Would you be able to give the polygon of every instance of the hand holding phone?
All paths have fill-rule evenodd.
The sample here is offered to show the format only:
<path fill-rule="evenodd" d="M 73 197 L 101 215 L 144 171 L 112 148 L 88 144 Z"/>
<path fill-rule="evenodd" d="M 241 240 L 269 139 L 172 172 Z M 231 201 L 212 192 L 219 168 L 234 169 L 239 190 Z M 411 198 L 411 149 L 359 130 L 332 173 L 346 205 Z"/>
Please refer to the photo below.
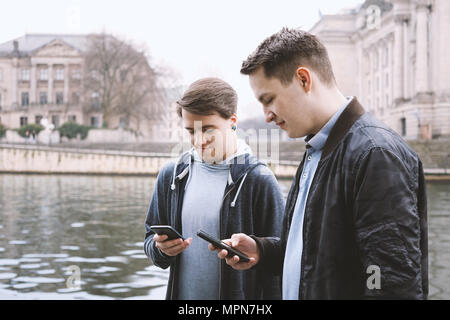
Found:
<path fill-rule="evenodd" d="M 183 252 L 192 242 L 192 238 L 184 239 L 175 229 L 170 226 L 164 225 L 159 225 L 157 226 L 151 226 L 150 228 L 156 235 L 154 236 L 155 246 L 161 251 L 165 254 L 169 256 L 175 256 Z"/>
<path fill-rule="evenodd" d="M 171 240 L 175 239 L 180 238 L 184 240 L 183 236 L 171 226 L 169 225 L 152 225 L 154 226 L 150 226 L 150 230 L 159 235 L 167 235 L 167 240 Z"/>
<path fill-rule="evenodd" d="M 228 257 L 231 257 L 238 256 L 240 262 L 249 262 L 250 258 L 246 255 L 240 251 L 230 246 L 224 242 L 220 240 L 213 237 L 207 233 L 202 230 L 199 230 L 197 234 L 198 236 L 207 241 L 219 249 L 223 249 L 227 250 L 228 254 Z"/>

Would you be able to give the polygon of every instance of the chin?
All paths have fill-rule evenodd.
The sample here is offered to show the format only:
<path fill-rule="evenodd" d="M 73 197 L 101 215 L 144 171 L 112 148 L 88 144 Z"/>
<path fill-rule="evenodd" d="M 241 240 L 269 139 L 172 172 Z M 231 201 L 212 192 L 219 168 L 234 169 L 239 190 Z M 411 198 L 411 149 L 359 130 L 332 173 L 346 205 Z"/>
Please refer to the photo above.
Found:
<path fill-rule="evenodd" d="M 289 138 L 298 138 L 303 136 L 301 135 L 300 135 L 295 132 L 287 131 L 286 129 L 286 132 Z"/>
<path fill-rule="evenodd" d="M 216 157 L 215 156 L 215 150 L 210 148 L 205 148 L 207 149 L 200 149 L 201 151 L 201 156 L 203 161 L 210 162 L 214 162 Z"/>

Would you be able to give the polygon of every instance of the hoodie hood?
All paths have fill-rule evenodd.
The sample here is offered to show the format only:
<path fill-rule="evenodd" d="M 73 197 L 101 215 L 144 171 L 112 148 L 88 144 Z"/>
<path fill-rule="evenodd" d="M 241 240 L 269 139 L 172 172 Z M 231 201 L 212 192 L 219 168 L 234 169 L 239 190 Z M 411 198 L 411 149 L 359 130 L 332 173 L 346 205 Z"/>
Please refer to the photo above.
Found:
<path fill-rule="evenodd" d="M 241 139 L 237 139 L 237 152 L 220 163 L 218 164 L 222 165 L 226 164 L 230 167 L 228 179 L 228 185 L 231 186 L 238 182 L 242 178 L 235 197 L 231 204 L 233 208 L 242 186 L 249 171 L 259 165 L 266 165 L 253 156 L 253 155 L 250 147 Z M 176 190 L 176 181 L 180 181 L 190 173 L 194 161 L 203 161 L 194 148 L 191 149 L 182 154 L 177 160 L 174 166 L 173 177 L 172 179 L 171 190 Z M 190 174 L 186 183 L 185 188 L 188 186 L 191 176 Z"/>

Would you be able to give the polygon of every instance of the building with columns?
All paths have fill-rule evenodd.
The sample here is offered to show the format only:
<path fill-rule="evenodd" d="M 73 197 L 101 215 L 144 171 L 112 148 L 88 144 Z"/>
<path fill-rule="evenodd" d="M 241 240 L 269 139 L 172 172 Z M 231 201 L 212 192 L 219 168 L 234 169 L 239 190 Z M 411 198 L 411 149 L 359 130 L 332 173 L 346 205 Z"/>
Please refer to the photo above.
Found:
<path fill-rule="evenodd" d="M 46 118 L 57 127 L 66 122 L 74 122 L 95 127 L 101 127 L 103 122 L 103 114 L 100 108 L 83 108 L 84 99 L 95 99 L 95 97 L 86 97 L 82 84 L 83 80 L 84 60 L 83 53 L 88 47 L 88 35 L 31 34 L 27 34 L 19 38 L 0 44 L 0 123 L 11 129 L 18 128 L 23 125 L 40 122 L 42 118 Z M 139 124 L 132 121 L 127 122 L 121 115 L 113 115 L 108 123 L 109 128 L 127 127 L 131 129 L 138 130 L 149 140 L 155 139 L 169 141 L 177 139 L 177 135 L 166 131 L 180 123 L 174 116 L 164 120 L 164 125 L 155 120 L 139 119 Z M 175 101 L 176 97 L 172 93 L 169 97 Z"/>
<path fill-rule="evenodd" d="M 81 85 L 83 65 L 82 53 L 86 45 L 86 37 L 79 35 L 27 35 L 0 45 L 0 122 L 10 128 L 15 128 L 32 123 L 40 123 L 40 119 L 46 118 L 57 127 L 65 122 L 71 121 L 83 124 L 97 126 L 101 123 L 101 112 L 85 114 L 81 106 L 82 89 Z"/>
<path fill-rule="evenodd" d="M 324 15 L 312 28 L 310 32 L 317 35 L 327 47 L 338 85 L 344 94 L 357 96 L 367 110 L 399 133 L 406 139 L 450 137 L 450 32 L 450 0 L 366 0 L 358 7 L 333 15 Z"/>

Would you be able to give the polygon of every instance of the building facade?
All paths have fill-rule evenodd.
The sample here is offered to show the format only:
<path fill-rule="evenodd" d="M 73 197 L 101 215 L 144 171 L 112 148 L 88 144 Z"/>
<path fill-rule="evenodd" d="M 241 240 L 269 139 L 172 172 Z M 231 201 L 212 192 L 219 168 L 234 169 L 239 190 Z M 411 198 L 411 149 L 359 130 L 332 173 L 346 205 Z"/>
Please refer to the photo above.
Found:
<path fill-rule="evenodd" d="M 85 36 L 26 35 L 25 36 L 0 45 L 0 108 L 1 123 L 10 128 L 17 128 L 26 124 L 35 123 L 39 124 L 41 119 L 46 118 L 57 127 L 66 122 L 71 121 L 96 127 L 102 124 L 101 112 L 85 114 L 82 108 L 82 82 L 83 60 L 82 53 L 86 44 Z"/>
<path fill-rule="evenodd" d="M 366 0 L 359 7 L 333 15 L 324 15 L 312 28 L 310 32 L 317 35 L 327 47 L 338 85 L 344 94 L 357 96 L 367 110 L 399 133 L 406 139 L 424 139 L 450 137 L 450 32 L 450 0 Z"/>
<path fill-rule="evenodd" d="M 104 121 L 102 111 L 94 105 L 88 108 L 84 107 L 87 98 L 95 102 L 94 93 L 87 97 L 87 93 L 83 92 L 84 53 L 88 45 L 88 35 L 83 35 L 28 34 L 0 45 L 0 123 L 11 129 L 33 123 L 39 124 L 41 119 L 45 118 L 56 127 L 68 122 L 73 122 L 94 127 L 101 127 Z M 137 131 L 150 140 L 155 139 L 167 141 L 171 139 L 175 139 L 175 135 L 166 131 L 175 126 L 176 118 L 165 119 L 165 125 L 161 126 L 160 121 L 143 119 L 129 121 L 119 114 L 111 115 L 108 124 L 109 128 L 127 127 Z"/>

